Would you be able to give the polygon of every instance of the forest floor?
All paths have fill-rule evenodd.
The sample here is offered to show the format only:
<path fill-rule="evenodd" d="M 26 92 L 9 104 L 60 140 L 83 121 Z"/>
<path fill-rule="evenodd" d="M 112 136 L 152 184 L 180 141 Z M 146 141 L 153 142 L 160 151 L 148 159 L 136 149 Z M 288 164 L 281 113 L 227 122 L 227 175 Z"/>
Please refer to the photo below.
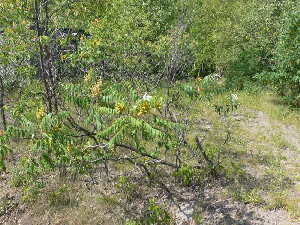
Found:
<path fill-rule="evenodd" d="M 232 173 L 233 180 L 227 182 L 220 178 L 205 184 L 205 188 L 200 190 L 188 187 L 175 190 L 179 197 L 171 199 L 159 190 L 151 190 L 169 210 L 177 224 L 236 225 L 300 225 L 300 113 L 289 109 L 283 105 L 270 93 L 264 93 L 260 95 L 251 95 L 240 92 L 239 97 L 242 106 L 229 119 L 226 123 L 230 127 L 231 137 L 226 146 L 232 160 L 236 160 L 237 166 Z M 0 225 L 42 225 L 51 224 L 62 225 L 121 224 L 123 216 L 139 210 L 140 205 L 143 205 L 143 195 L 151 195 L 143 192 L 142 187 L 138 187 L 141 194 L 137 193 L 135 198 L 122 203 L 115 195 L 115 180 L 100 173 L 90 177 L 83 177 L 74 183 L 61 182 L 54 177 L 48 188 L 49 194 L 47 198 L 41 198 L 31 203 L 24 203 L 24 196 L 20 196 L 20 189 L 12 187 L 9 173 L 0 175 Z M 207 142 L 217 139 L 215 131 L 220 128 L 220 121 L 216 121 L 217 116 L 209 110 L 195 104 L 194 117 L 198 122 L 195 129 L 201 129 L 214 134 L 210 138 L 207 134 Z M 13 160 L 19 156 L 17 152 L 10 158 L 11 166 L 14 166 Z"/>

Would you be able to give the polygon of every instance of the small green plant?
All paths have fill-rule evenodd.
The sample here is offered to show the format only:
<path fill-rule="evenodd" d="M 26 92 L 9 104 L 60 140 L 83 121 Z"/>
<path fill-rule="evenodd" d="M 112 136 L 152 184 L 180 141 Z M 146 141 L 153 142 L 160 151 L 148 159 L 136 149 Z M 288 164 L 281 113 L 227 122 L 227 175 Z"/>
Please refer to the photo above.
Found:
<path fill-rule="evenodd" d="M 258 204 L 262 204 L 264 201 L 260 194 L 259 195 L 259 190 L 257 189 L 246 190 L 242 188 L 242 189 L 234 191 L 233 196 L 236 200 L 246 203 Z"/>
<path fill-rule="evenodd" d="M 219 77 L 215 75 L 208 75 L 203 78 L 199 77 L 195 80 L 195 84 L 197 88 L 198 94 L 199 95 L 201 100 L 206 101 L 211 101 L 215 95 L 216 96 L 222 94 L 225 90 L 223 86 L 218 82 Z"/>
<path fill-rule="evenodd" d="M 181 85 L 181 87 L 182 91 L 188 96 L 191 98 L 193 98 L 199 95 L 198 94 L 198 93 L 196 89 L 193 85 L 189 84 L 185 84 L 187 83 Z"/>
<path fill-rule="evenodd" d="M 39 197 L 42 193 L 41 191 L 44 186 L 42 183 L 38 182 L 35 182 L 25 186 L 22 189 L 22 201 L 29 203 L 35 202 Z"/>
<path fill-rule="evenodd" d="M 116 207 L 120 206 L 121 202 L 120 201 L 119 195 L 115 195 L 111 196 L 101 195 L 96 198 L 97 203 L 102 205 L 103 204 L 112 208 L 116 208 Z"/>
<path fill-rule="evenodd" d="M 267 207 L 267 208 L 272 209 L 282 209 L 286 208 L 288 204 L 287 201 L 287 192 L 285 191 L 278 191 L 280 192 L 275 192 L 271 194 L 271 201 Z"/>
<path fill-rule="evenodd" d="M 174 171 L 174 176 L 179 179 L 181 183 L 185 186 L 187 186 L 191 185 L 195 178 L 195 172 L 193 167 L 185 165 L 180 168 L 175 172 Z"/>
<path fill-rule="evenodd" d="M 124 176 L 120 176 L 116 185 L 117 189 L 122 193 L 125 195 L 126 199 L 130 200 L 131 199 L 138 195 L 138 186 L 131 181 L 130 178 L 131 177 Z"/>
<path fill-rule="evenodd" d="M 204 223 L 204 219 L 202 213 L 203 212 L 196 212 L 194 213 L 193 214 L 193 219 L 197 225 L 200 225 Z"/>
<path fill-rule="evenodd" d="M 6 158 L 11 151 L 10 147 L 9 146 L 9 137 L 4 130 L 0 130 L 0 172 L 6 170 L 5 162 Z"/>
<path fill-rule="evenodd" d="M 48 193 L 47 196 L 48 202 L 50 206 L 57 207 L 66 206 L 71 204 L 72 202 L 72 200 L 70 194 L 70 190 L 66 185 L 62 185 L 56 190 L 54 190 Z"/>
<path fill-rule="evenodd" d="M 144 217 L 140 219 L 127 220 L 125 223 L 125 225 L 169 225 L 174 225 L 174 222 L 171 216 L 166 210 L 156 203 L 155 199 L 153 198 L 148 200 L 148 204 L 146 209 Z"/>
<path fill-rule="evenodd" d="M 213 106 L 215 110 L 219 115 L 226 116 L 230 113 L 236 110 L 237 110 L 240 105 L 237 94 L 232 94 L 228 96 L 227 96 L 225 100 L 220 104 L 214 104 Z"/>
<path fill-rule="evenodd" d="M 266 169 L 265 172 L 265 179 L 268 181 L 266 187 L 265 185 L 265 189 L 276 191 L 284 190 L 291 186 L 292 182 L 292 180 L 288 177 L 287 172 L 284 168 L 276 166 L 275 167 L 271 167 Z"/>
<path fill-rule="evenodd" d="M 159 205 L 156 203 L 155 199 L 150 199 L 148 202 L 148 206 L 147 208 L 145 217 L 143 219 L 143 223 L 141 224 L 150 225 L 156 224 L 159 225 L 170 225 L 174 224 L 171 215 L 164 209 Z"/>

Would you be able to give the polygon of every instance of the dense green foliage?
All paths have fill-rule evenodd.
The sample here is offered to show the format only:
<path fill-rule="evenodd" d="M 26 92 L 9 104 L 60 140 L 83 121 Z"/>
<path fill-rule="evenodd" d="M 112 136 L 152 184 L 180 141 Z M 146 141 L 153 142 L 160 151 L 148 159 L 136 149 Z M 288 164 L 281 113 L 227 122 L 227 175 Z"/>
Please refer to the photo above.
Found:
<path fill-rule="evenodd" d="M 291 104 L 300 107 L 300 42 L 300 11 L 296 9 L 288 15 L 284 22 L 284 26 L 282 28 L 282 32 L 276 49 L 275 60 L 275 72 L 271 73 L 269 78 L 274 84 L 278 89 L 279 93 L 284 96 L 286 101 Z"/>
<path fill-rule="evenodd" d="M 196 186 L 201 176 L 213 177 L 237 173 L 236 166 L 221 149 L 213 145 L 204 146 L 198 134 L 188 134 L 191 121 L 189 117 L 190 103 L 194 101 L 204 102 L 215 111 L 222 121 L 229 127 L 229 115 L 239 107 L 238 95 L 231 93 L 219 102 L 210 102 L 213 97 L 225 92 L 245 89 L 259 91 L 258 85 L 276 89 L 290 105 L 300 107 L 300 13 L 298 0 L 237 0 L 233 1 L 213 0 L 82 0 L 1 0 L 0 5 L 0 111 L 3 128 L 0 132 L 0 170 L 5 172 L 8 159 L 16 144 L 24 145 L 26 153 L 17 161 L 20 166 L 12 183 L 23 188 L 24 200 L 30 199 L 30 192 L 37 192 L 46 185 L 41 179 L 49 173 L 58 173 L 60 177 L 70 177 L 74 179 L 80 174 L 89 174 L 101 164 L 109 173 L 109 166 L 129 165 L 143 172 L 149 181 L 158 184 L 163 190 L 168 190 L 161 177 L 155 175 L 170 176 L 181 186 Z M 144 217 L 134 220 L 132 224 L 172 224 L 172 219 L 166 211 L 155 203 L 154 199 L 149 199 Z M 118 186 L 126 193 L 133 191 L 128 180 L 120 179 Z M 228 132 L 223 145 L 229 140 L 230 132 Z"/>

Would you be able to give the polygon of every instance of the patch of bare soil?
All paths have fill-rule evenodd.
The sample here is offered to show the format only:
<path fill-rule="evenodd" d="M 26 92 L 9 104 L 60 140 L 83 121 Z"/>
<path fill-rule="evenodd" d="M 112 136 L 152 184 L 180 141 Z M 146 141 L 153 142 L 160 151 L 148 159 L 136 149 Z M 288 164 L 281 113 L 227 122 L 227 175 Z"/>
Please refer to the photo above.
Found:
<path fill-rule="evenodd" d="M 18 220 L 20 217 L 25 211 L 25 207 L 21 204 L 20 205 L 19 197 L 17 193 L 14 189 L 10 188 L 8 184 L 8 177 L 4 175 L 0 175 L 0 225 L 8 225 L 17 224 Z"/>
<path fill-rule="evenodd" d="M 184 201 L 179 201 L 171 207 L 171 211 L 175 217 L 177 225 L 194 225 L 198 224 L 209 225 L 299 225 L 300 223 L 292 219 L 286 211 L 282 210 L 266 210 L 260 207 L 235 201 L 231 198 L 223 197 L 219 194 L 223 191 L 221 188 L 211 188 L 206 190 L 195 198 L 190 200 L 190 202 Z M 197 215 L 201 214 L 201 218 L 197 222 Z"/>
<path fill-rule="evenodd" d="M 205 219 L 203 224 L 208 225 L 271 225 L 298 225 L 299 223 L 292 222 L 292 221 L 288 216 L 287 212 L 280 210 L 273 210 L 271 211 L 262 209 L 262 208 L 249 204 L 245 204 L 228 199 L 222 199 L 217 197 L 212 193 L 208 191 L 205 196 L 205 202 L 204 207 Z"/>
<path fill-rule="evenodd" d="M 258 111 L 259 112 L 252 111 L 250 112 L 255 113 L 255 117 L 251 118 L 247 120 L 244 120 L 243 126 L 248 128 L 250 132 L 255 132 L 260 131 L 267 132 L 264 134 L 269 135 L 274 134 L 276 131 L 281 133 L 287 142 L 293 146 L 296 150 L 300 151 L 300 134 L 296 127 L 292 124 L 287 125 L 287 124 L 280 123 L 279 121 L 271 120 L 265 113 Z"/>
<path fill-rule="evenodd" d="M 271 210 L 267 210 L 261 207 L 236 201 L 230 198 L 219 195 L 223 192 L 221 187 L 216 189 L 206 189 L 201 197 L 199 195 L 199 201 L 195 204 L 200 204 L 203 215 L 203 220 L 202 224 L 209 225 L 300 225 L 300 221 L 292 218 L 286 210 L 281 209 Z M 276 121 L 272 121 L 265 113 L 261 112 L 251 111 L 250 114 L 255 116 L 237 115 L 235 119 L 247 132 L 258 135 L 262 133 L 270 137 L 279 132 L 281 133 L 287 143 L 288 143 L 295 148 L 293 149 L 286 148 L 284 154 L 287 158 L 287 166 L 294 167 L 293 163 L 300 159 L 300 136 L 296 128 L 292 125 L 286 125 Z M 254 177 L 258 178 L 261 175 L 259 171 L 251 171 L 250 175 L 255 174 Z M 263 143 L 270 148 L 275 146 L 270 143 Z M 182 224 L 196 224 L 195 221 L 187 223 L 179 223 Z"/>
<path fill-rule="evenodd" d="M 289 145 L 282 149 L 274 149 L 276 153 L 276 151 L 280 152 L 286 159 L 284 162 L 284 166 L 287 170 L 292 172 L 296 170 L 298 177 L 300 173 L 298 165 L 300 158 L 300 135 L 297 129 L 294 125 L 287 125 L 270 119 L 265 113 L 257 111 L 251 111 L 250 113 L 255 115 L 249 118 L 245 117 L 241 121 L 241 126 L 253 134 L 263 134 L 271 138 L 275 136 L 273 135 L 280 134 Z M 289 213 L 282 209 L 278 210 L 264 210 L 258 207 L 251 206 L 247 205 L 246 209 L 251 209 L 261 221 L 258 221 L 250 223 L 231 223 L 234 224 L 248 224 L 283 225 L 300 225 L 299 218 L 297 220 L 290 217 Z M 289 191 L 289 195 L 297 194 L 299 199 L 299 193 L 294 193 L 293 187 Z M 269 147 L 274 148 L 273 143 L 261 143 Z M 255 170 L 251 172 L 259 176 L 261 174 Z M 296 180 L 292 180 L 294 186 L 300 182 Z M 248 213 L 245 211 L 245 215 Z"/>

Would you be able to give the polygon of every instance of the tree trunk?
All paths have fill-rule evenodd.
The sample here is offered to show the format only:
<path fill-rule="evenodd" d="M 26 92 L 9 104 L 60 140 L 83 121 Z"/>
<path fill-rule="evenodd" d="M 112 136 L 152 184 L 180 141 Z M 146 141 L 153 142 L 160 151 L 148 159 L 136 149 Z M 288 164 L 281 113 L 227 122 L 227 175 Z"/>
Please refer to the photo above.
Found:
<path fill-rule="evenodd" d="M 4 132 L 7 128 L 7 124 L 6 119 L 4 105 L 5 107 L 4 100 L 5 94 L 5 90 L 4 85 L 3 78 L 4 77 L 0 76 L 0 112 L 2 120 L 3 128 Z"/>

